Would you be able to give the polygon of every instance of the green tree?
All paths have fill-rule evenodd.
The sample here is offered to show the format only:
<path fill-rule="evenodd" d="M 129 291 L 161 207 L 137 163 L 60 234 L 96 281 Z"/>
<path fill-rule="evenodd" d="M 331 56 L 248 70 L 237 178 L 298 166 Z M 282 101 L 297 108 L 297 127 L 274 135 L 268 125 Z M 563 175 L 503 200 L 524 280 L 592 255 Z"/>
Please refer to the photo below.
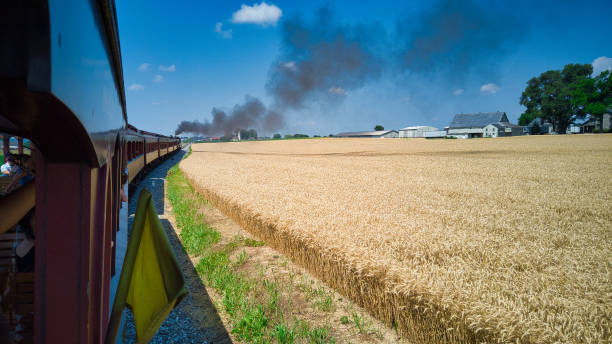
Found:
<path fill-rule="evenodd" d="M 533 135 L 537 135 L 541 134 L 541 129 L 538 123 L 536 121 L 530 129 L 530 134 Z"/>
<path fill-rule="evenodd" d="M 520 104 L 526 107 L 526 111 L 522 114 L 519 123 L 524 123 L 538 117 L 545 119 L 553 124 L 553 129 L 558 133 L 565 133 L 574 116 L 583 118 L 585 114 L 582 108 L 576 105 L 572 102 L 572 96 L 579 83 L 583 80 L 588 78 L 592 72 L 592 65 L 588 64 L 569 64 L 564 67 L 562 71 L 556 70 L 550 70 L 543 73 L 538 77 L 534 77 L 528 81 L 526 89 L 523 92 L 520 99 Z"/>
<path fill-rule="evenodd" d="M 587 78 L 579 81 L 573 90 L 572 97 L 572 104 L 581 109 L 584 113 L 589 114 L 599 120 L 599 131 L 603 131 L 603 114 L 607 113 L 612 107 L 612 79 L 610 71 L 605 71 L 594 78 Z"/>
<path fill-rule="evenodd" d="M 241 129 L 240 132 L 240 136 L 242 140 L 255 139 L 258 137 L 257 133 L 255 129 L 245 130 L 247 129 Z"/>
<path fill-rule="evenodd" d="M 536 113 L 532 113 L 525 111 L 527 112 L 522 113 L 520 117 L 519 118 L 518 125 L 522 126 L 526 126 L 531 123 L 534 119 L 538 117 Z"/>
<path fill-rule="evenodd" d="M 379 131 L 384 130 L 384 127 L 381 125 L 376 125 L 374 128 L 375 131 Z"/>
<path fill-rule="evenodd" d="M 281 134 L 277 133 L 273 135 L 273 138 L 276 139 L 281 139 Z"/>
<path fill-rule="evenodd" d="M 249 138 L 249 134 L 248 130 L 244 129 L 240 129 L 240 138 L 243 140 L 247 140 Z"/>

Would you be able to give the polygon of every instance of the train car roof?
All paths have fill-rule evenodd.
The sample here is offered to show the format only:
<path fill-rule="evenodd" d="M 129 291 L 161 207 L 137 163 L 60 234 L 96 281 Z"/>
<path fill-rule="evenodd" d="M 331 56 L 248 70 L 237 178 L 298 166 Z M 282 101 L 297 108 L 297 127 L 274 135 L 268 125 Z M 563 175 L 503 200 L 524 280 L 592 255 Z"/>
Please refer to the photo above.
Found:
<path fill-rule="evenodd" d="M 128 129 L 128 133 L 135 134 L 137 134 L 156 137 L 160 138 L 177 139 L 179 138 L 175 136 L 168 136 L 160 134 L 150 132 L 138 129 L 134 126 L 130 124 L 129 123 L 127 127 Z"/>

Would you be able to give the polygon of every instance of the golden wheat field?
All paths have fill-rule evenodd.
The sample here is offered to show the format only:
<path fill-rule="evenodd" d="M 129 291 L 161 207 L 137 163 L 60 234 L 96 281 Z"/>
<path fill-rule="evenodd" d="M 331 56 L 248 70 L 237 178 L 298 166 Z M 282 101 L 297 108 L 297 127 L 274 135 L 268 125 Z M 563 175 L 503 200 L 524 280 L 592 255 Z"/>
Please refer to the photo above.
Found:
<path fill-rule="evenodd" d="M 386 139 L 331 139 L 193 144 L 193 154 L 181 163 L 181 169 L 201 194 L 244 227 L 303 266 L 415 342 L 611 343 L 612 307 L 612 135 L 566 135 L 462 140 Z"/>

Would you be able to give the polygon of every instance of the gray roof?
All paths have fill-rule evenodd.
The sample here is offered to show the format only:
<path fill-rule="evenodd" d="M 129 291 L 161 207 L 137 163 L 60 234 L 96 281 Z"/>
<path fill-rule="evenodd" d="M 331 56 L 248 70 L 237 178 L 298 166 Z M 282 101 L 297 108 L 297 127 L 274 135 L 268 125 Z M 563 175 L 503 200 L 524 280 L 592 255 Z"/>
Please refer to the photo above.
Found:
<path fill-rule="evenodd" d="M 530 128 L 536 123 L 541 127 L 544 126 L 548 127 L 553 125 L 549 122 L 544 122 L 543 118 L 537 117 L 528 124 L 527 127 Z"/>
<path fill-rule="evenodd" d="M 396 132 L 397 134 L 397 131 L 393 130 L 382 130 L 380 131 L 374 131 L 352 132 L 345 132 L 339 133 L 334 136 L 339 137 L 365 137 L 382 136 L 386 134 L 392 132 Z"/>
<path fill-rule="evenodd" d="M 433 130 L 437 130 L 437 128 L 430 126 L 408 126 L 410 127 L 406 127 L 398 130 L 401 130 L 399 131 L 415 130 L 428 128 L 432 128 Z"/>
<path fill-rule="evenodd" d="M 457 128 L 484 127 L 489 124 L 498 122 L 505 123 L 509 122 L 509 121 L 505 112 L 490 112 L 486 113 L 460 114 L 455 115 L 455 116 L 449 127 L 452 129 Z"/>

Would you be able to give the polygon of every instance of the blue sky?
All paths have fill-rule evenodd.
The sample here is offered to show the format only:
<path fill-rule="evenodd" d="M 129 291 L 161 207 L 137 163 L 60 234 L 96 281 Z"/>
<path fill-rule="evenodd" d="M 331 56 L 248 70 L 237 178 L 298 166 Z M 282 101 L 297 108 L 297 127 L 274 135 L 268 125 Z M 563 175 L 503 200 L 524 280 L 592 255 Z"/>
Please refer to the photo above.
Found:
<path fill-rule="evenodd" d="M 245 103 L 245 96 L 258 97 L 263 104 L 285 116 L 285 125 L 273 132 L 327 135 L 343 131 L 369 130 L 377 123 L 394 130 L 411 125 L 430 125 L 444 128 L 456 113 L 498 111 L 505 111 L 515 123 L 523 110 L 518 102 L 525 85 L 530 78 L 550 69 L 559 69 L 568 63 L 591 63 L 597 59 L 602 67 L 612 67 L 612 3 L 608 1 L 557 2 L 545 1 L 536 5 L 519 1 L 510 4 L 474 1 L 460 5 L 430 2 L 380 1 L 269 1 L 262 7 L 260 2 L 226 1 L 151 1 L 146 3 L 129 1 L 116 2 L 127 98 L 129 122 L 141 129 L 172 135 L 180 121 L 210 121 L 213 107 L 229 112 L 235 105 Z M 322 6 L 328 6 L 333 14 L 332 26 L 345 27 L 365 26 L 364 36 L 370 37 L 366 47 L 382 57 L 379 71 L 356 81 L 354 75 L 334 74 L 339 84 L 330 84 L 329 77 L 321 86 L 321 92 L 311 94 L 304 103 L 293 107 L 277 107 L 278 98 L 267 89 L 272 66 L 293 61 L 286 58 L 287 46 L 282 39 L 284 23 L 299 16 L 316 31 L 315 12 Z M 433 56 L 417 51 L 417 62 L 403 67 L 397 57 L 415 50 L 418 42 L 425 42 L 426 48 L 456 11 L 467 17 L 465 36 L 452 30 L 443 34 L 452 36 L 448 47 L 443 47 Z M 470 61 L 469 68 L 448 67 L 449 62 L 465 56 Z M 469 21 L 488 23 L 483 30 L 471 28 Z M 494 35 L 487 35 L 485 30 L 500 30 Z M 446 15 L 436 17 L 442 7 Z M 484 41 L 492 48 L 481 48 Z M 441 23 L 434 18 L 442 18 L 446 23 Z"/>

